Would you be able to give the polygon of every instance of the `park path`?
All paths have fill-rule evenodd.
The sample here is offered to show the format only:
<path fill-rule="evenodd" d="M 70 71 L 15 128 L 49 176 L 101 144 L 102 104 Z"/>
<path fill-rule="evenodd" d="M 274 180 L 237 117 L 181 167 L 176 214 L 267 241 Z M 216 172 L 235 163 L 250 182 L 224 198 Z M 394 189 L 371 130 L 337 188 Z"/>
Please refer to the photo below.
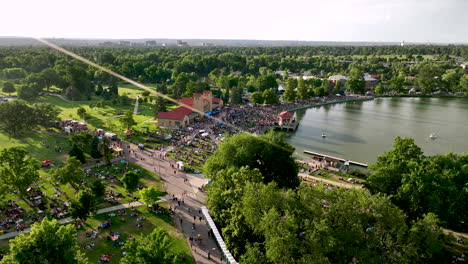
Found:
<path fill-rule="evenodd" d="M 174 169 L 171 165 L 175 165 L 175 161 L 164 158 L 164 154 L 171 150 L 171 147 L 165 148 L 162 152 L 158 151 L 139 150 L 136 145 L 122 142 L 122 147 L 125 151 L 125 158 L 128 161 L 160 175 L 165 184 L 166 190 L 170 198 L 175 197 L 181 202 L 180 204 L 174 200 L 170 200 L 169 204 L 175 210 L 175 214 L 174 218 L 176 227 L 184 234 L 187 242 L 191 246 L 192 254 L 196 263 L 208 264 L 215 263 L 224 263 L 221 259 L 221 254 L 215 242 L 214 238 L 208 236 L 209 229 L 201 213 L 200 208 L 205 205 L 205 194 L 200 189 L 203 184 L 207 181 L 201 174 L 187 174 Z M 188 237 L 197 237 L 199 233 L 202 239 L 200 243 L 190 241 Z M 133 154 L 128 155 L 129 146 Z"/>
<path fill-rule="evenodd" d="M 311 178 L 311 179 L 319 181 L 333 185 L 341 187 L 350 188 L 362 189 L 362 185 L 358 184 L 351 184 L 343 182 L 339 182 L 318 177 L 309 175 L 304 173 L 299 173 L 299 176 L 303 178 Z"/>
<path fill-rule="evenodd" d="M 128 204 L 122 204 L 105 208 L 99 209 L 96 214 L 100 214 L 119 210 L 132 207 L 137 207 L 145 204 L 146 203 L 139 201 L 135 201 L 137 202 L 126 203 Z M 30 232 L 31 228 L 27 228 L 20 232 L 15 231 L 1 235 L 0 236 L 0 240 L 11 238 L 17 236 L 22 233 L 26 233 Z M 72 222 L 74 220 L 70 217 L 68 217 L 57 221 L 61 224 L 64 224 Z M 162 198 L 162 200 L 168 201 L 168 199 L 166 198 Z"/>
<path fill-rule="evenodd" d="M 138 114 L 139 102 L 139 97 L 140 99 L 139 95 L 137 95 L 135 100 L 135 104 L 133 114 L 136 115 Z"/>

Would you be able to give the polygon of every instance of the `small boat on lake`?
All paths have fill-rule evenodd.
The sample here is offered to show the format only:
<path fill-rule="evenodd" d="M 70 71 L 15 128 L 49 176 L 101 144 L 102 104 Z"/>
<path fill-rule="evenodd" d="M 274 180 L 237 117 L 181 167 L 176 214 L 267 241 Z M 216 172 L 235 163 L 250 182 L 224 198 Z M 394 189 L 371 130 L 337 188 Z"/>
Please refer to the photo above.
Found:
<path fill-rule="evenodd" d="M 431 133 L 429 136 L 429 138 L 433 140 L 437 138 L 437 135 L 435 133 Z"/>
<path fill-rule="evenodd" d="M 325 132 L 324 134 L 323 132 L 321 136 L 323 137 L 321 138 L 323 138 L 327 137 L 326 136 Z"/>

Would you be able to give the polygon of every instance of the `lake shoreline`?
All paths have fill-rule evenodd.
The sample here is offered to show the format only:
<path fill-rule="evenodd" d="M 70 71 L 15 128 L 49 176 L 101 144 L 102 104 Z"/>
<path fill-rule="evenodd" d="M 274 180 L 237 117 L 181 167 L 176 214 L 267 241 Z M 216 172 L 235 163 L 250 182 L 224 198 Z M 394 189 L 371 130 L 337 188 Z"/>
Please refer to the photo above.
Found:
<path fill-rule="evenodd" d="M 321 102 L 313 104 L 296 107 L 288 109 L 286 110 L 291 112 L 299 110 L 306 109 L 314 107 L 317 107 L 325 105 L 341 103 L 347 102 L 362 101 L 367 101 L 372 100 L 375 98 L 372 96 L 367 96 L 363 97 L 351 97 L 342 99 L 338 99 L 329 101 Z"/>

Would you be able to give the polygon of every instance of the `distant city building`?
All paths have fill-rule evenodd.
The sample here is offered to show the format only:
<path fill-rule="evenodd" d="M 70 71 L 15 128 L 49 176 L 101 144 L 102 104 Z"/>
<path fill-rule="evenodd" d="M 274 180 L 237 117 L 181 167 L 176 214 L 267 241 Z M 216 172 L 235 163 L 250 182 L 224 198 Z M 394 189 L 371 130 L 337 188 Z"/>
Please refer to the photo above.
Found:
<path fill-rule="evenodd" d="M 129 41 L 119 41 L 119 45 L 124 46 L 130 46 L 131 44 L 131 42 Z"/>
<path fill-rule="evenodd" d="M 113 46 L 116 44 L 113 42 L 108 41 L 100 43 L 99 42 L 99 46 Z"/>
<path fill-rule="evenodd" d="M 146 41 L 145 44 L 145 46 L 156 46 L 157 44 L 157 42 L 153 40 L 149 40 L 151 41 Z"/>
<path fill-rule="evenodd" d="M 400 43 L 401 48 L 402 47 L 405 46 L 405 42 L 403 41 L 401 42 Z"/>
<path fill-rule="evenodd" d="M 178 45 L 176 46 L 188 46 L 188 43 L 181 40 L 177 40 L 176 44 Z"/>

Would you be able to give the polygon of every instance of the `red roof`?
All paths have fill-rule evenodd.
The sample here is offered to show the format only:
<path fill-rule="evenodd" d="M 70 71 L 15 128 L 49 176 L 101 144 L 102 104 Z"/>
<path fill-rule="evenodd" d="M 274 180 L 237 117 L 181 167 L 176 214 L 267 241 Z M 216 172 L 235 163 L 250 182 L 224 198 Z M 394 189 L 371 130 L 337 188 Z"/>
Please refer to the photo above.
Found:
<path fill-rule="evenodd" d="M 193 112 L 191 109 L 184 107 L 180 106 L 168 112 L 160 112 L 157 117 L 159 118 L 168 119 L 173 119 L 182 120 L 189 114 Z"/>
<path fill-rule="evenodd" d="M 378 79 L 382 76 L 376 74 L 374 75 L 369 75 L 373 78 Z"/>
<path fill-rule="evenodd" d="M 289 119 L 293 117 L 294 115 L 294 113 L 288 111 L 284 111 L 280 113 L 279 116 L 280 117 L 285 119 Z"/>
<path fill-rule="evenodd" d="M 194 99 L 189 97 L 185 97 L 181 98 L 180 102 L 184 104 L 192 106 L 194 103 Z"/>
<path fill-rule="evenodd" d="M 222 100 L 221 98 L 212 98 L 212 102 L 215 103 L 220 104 Z"/>
<path fill-rule="evenodd" d="M 202 95 L 203 94 L 196 93 L 195 92 L 194 97 L 201 97 Z"/>

